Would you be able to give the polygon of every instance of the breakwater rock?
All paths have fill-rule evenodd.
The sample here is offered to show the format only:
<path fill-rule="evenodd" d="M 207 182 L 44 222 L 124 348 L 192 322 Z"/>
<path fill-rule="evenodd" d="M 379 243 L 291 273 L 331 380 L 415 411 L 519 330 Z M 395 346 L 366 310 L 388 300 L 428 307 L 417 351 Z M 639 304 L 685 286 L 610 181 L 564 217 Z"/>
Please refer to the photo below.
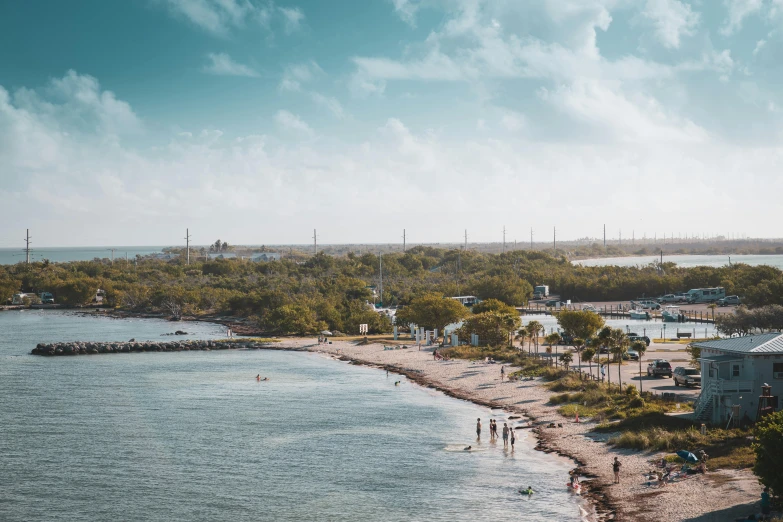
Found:
<path fill-rule="evenodd" d="M 34 355 L 55 356 L 81 355 L 94 354 L 119 353 L 154 352 L 204 351 L 215 350 L 242 349 L 257 349 L 269 347 L 267 343 L 237 339 L 238 340 L 190 340 L 163 342 L 77 342 L 39 343 L 30 353 Z"/>

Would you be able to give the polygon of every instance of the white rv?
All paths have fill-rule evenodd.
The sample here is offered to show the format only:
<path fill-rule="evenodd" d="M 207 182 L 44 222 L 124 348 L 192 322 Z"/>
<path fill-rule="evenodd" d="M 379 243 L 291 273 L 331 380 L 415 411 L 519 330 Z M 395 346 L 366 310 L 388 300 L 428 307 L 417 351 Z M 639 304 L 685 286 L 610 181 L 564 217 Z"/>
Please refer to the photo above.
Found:
<path fill-rule="evenodd" d="M 708 303 L 715 302 L 726 297 L 725 287 L 716 287 L 714 288 L 702 288 L 689 290 L 688 295 L 688 303 Z"/>

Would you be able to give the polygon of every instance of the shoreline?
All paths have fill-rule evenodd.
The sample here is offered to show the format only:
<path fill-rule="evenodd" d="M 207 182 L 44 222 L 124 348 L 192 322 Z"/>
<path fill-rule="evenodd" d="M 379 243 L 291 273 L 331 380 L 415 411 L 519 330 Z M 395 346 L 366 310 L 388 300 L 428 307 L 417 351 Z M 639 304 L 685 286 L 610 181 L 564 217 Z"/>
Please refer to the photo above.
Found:
<path fill-rule="evenodd" d="M 431 350 L 401 349 L 385 350 L 382 344 L 371 343 L 359 345 L 352 342 L 333 339 L 330 345 L 319 345 L 308 339 L 281 339 L 276 349 L 302 349 L 327 355 L 352 364 L 370 366 L 396 373 L 423 387 L 434 389 L 448 396 L 493 409 L 501 409 L 511 414 L 526 417 L 537 439 L 535 449 L 570 459 L 575 463 L 574 472 L 585 478 L 582 496 L 591 509 L 594 519 L 636 522 L 670 521 L 707 522 L 724 522 L 758 510 L 758 500 L 761 489 L 755 476 L 749 470 L 716 470 L 662 487 L 648 486 L 642 474 L 653 467 L 650 461 L 673 452 L 644 452 L 613 448 L 605 442 L 613 434 L 597 434 L 591 430 L 598 424 L 588 419 L 577 423 L 558 414 L 556 406 L 547 404 L 550 396 L 556 394 L 546 389 L 542 380 L 499 382 L 500 365 L 460 360 L 434 362 Z M 612 484 L 611 460 L 617 455 L 623 464 L 620 486 Z M 551 421 L 563 428 L 548 428 Z"/>

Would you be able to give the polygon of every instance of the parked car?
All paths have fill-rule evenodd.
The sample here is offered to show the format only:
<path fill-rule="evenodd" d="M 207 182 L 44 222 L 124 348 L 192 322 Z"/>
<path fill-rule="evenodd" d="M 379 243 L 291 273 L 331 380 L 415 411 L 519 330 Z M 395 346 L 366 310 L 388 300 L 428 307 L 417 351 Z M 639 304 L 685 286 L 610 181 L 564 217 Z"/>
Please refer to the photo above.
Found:
<path fill-rule="evenodd" d="M 556 299 L 552 300 L 546 301 L 545 306 L 548 307 L 561 307 L 566 305 L 567 304 Z"/>
<path fill-rule="evenodd" d="M 650 362 L 647 367 L 647 373 L 648 377 L 653 376 L 662 376 L 671 378 L 673 375 L 672 368 L 669 361 L 657 359 Z"/>
<path fill-rule="evenodd" d="M 54 304 L 54 298 L 52 293 L 48 292 L 42 292 L 40 295 L 41 302 L 44 304 Z"/>
<path fill-rule="evenodd" d="M 718 306 L 723 306 L 738 305 L 742 303 L 739 297 L 735 295 L 732 295 L 718 300 L 717 303 Z"/>
<path fill-rule="evenodd" d="M 680 302 L 680 298 L 677 295 L 673 294 L 667 294 L 658 298 L 657 301 L 660 303 L 675 303 Z"/>
<path fill-rule="evenodd" d="M 661 304 L 651 299 L 641 299 L 639 300 L 634 300 L 630 301 L 631 307 L 636 308 L 658 310 L 661 308 Z"/>
<path fill-rule="evenodd" d="M 639 353 L 633 350 L 628 350 L 624 356 L 624 360 L 631 360 L 638 361 L 639 359 Z"/>
<path fill-rule="evenodd" d="M 650 345 L 651 341 L 649 337 L 645 335 L 646 336 L 641 336 L 635 333 L 630 333 L 626 335 L 631 343 L 638 341 L 641 341 L 645 343 L 647 347 L 648 346 Z"/>
<path fill-rule="evenodd" d="M 689 294 L 686 292 L 681 292 L 674 295 L 678 298 L 678 302 L 682 303 L 686 303 L 687 302 L 689 298 Z"/>
<path fill-rule="evenodd" d="M 700 370 L 692 368 L 676 367 L 673 373 L 673 378 L 675 386 L 701 386 L 701 377 Z"/>

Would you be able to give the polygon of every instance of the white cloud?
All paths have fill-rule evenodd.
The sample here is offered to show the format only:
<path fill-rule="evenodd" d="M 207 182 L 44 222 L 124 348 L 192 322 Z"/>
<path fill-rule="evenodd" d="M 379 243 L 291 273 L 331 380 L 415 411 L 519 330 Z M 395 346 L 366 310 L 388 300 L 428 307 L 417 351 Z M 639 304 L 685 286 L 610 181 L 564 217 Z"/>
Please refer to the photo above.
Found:
<path fill-rule="evenodd" d="M 228 54 L 222 53 L 209 53 L 207 56 L 209 63 L 204 66 L 202 70 L 209 74 L 227 76 L 259 77 L 259 75 L 255 70 L 245 65 L 235 62 Z"/>
<path fill-rule="evenodd" d="M 759 40 L 758 40 L 753 51 L 753 55 L 756 56 L 766 45 L 767 41 L 763 39 Z"/>
<path fill-rule="evenodd" d="M 285 67 L 280 83 L 278 87 L 280 91 L 292 91 L 297 92 L 302 90 L 304 84 L 310 83 L 316 78 L 325 74 L 319 65 L 314 61 L 292 64 Z"/>
<path fill-rule="evenodd" d="M 284 19 L 286 32 L 291 33 L 297 31 L 301 28 L 301 23 L 304 18 L 304 14 L 300 8 L 286 8 L 280 7 L 279 9 Z"/>
<path fill-rule="evenodd" d="M 525 128 L 526 124 L 526 120 L 524 115 L 520 113 L 513 111 L 506 111 L 502 116 L 500 122 L 503 127 L 510 132 L 517 132 Z"/>
<path fill-rule="evenodd" d="M 762 0 L 723 0 L 728 10 L 728 16 L 720 30 L 721 34 L 725 36 L 729 36 L 741 28 L 745 18 L 760 11 L 763 5 Z"/>
<path fill-rule="evenodd" d="M 412 27 L 416 27 L 416 15 L 420 5 L 414 0 L 392 0 L 396 13 L 401 19 Z"/>
<path fill-rule="evenodd" d="M 653 98 L 638 94 L 630 98 L 619 91 L 597 81 L 585 80 L 578 80 L 573 85 L 552 91 L 542 90 L 542 98 L 552 103 L 558 108 L 589 124 L 610 132 L 615 140 L 641 143 L 664 142 L 702 143 L 708 141 L 708 134 L 704 129 L 690 121 L 667 112 L 658 101 Z"/>
<path fill-rule="evenodd" d="M 311 99 L 317 104 L 327 109 L 336 117 L 342 120 L 345 116 L 345 112 L 343 106 L 336 98 L 323 95 L 317 92 L 312 92 L 310 95 Z"/>
<path fill-rule="evenodd" d="M 304 137 L 310 137 L 314 136 L 314 131 L 310 126 L 297 115 L 285 110 L 279 110 L 275 116 L 275 121 L 282 129 Z"/>
<path fill-rule="evenodd" d="M 690 5 L 684 3 L 679 0 L 648 0 L 642 13 L 645 17 L 651 20 L 655 26 L 657 37 L 666 48 L 679 48 L 681 37 L 693 35 L 700 20 L 699 14 L 692 11 Z"/>

